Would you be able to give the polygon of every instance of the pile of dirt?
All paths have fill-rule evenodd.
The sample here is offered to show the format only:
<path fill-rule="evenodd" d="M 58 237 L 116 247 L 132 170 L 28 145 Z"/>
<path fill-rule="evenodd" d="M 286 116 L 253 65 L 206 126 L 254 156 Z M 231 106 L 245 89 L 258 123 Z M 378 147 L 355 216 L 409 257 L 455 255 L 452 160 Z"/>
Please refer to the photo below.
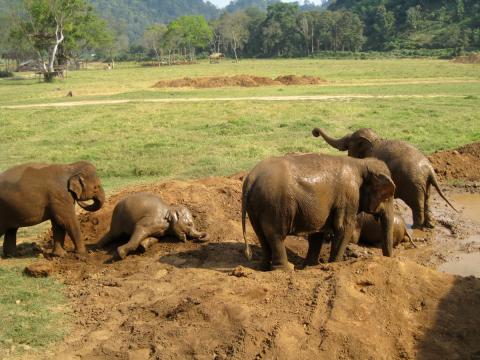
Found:
<path fill-rule="evenodd" d="M 199 77 L 195 78 L 185 77 L 180 79 L 166 80 L 162 80 L 156 83 L 153 87 L 160 88 L 175 88 L 182 87 L 205 88 L 238 87 L 254 87 L 280 85 L 316 85 L 326 82 L 318 77 L 308 76 L 302 76 L 290 75 L 280 76 L 274 79 L 266 77 L 243 75 L 235 75 L 237 76 L 225 77 L 221 76 L 213 77 Z"/>
<path fill-rule="evenodd" d="M 126 189 L 111 197 L 101 211 L 81 215 L 81 227 L 90 244 L 95 243 L 107 230 L 114 205 L 128 193 L 147 191 L 160 195 L 167 203 L 188 205 L 200 230 L 209 232 L 210 243 L 181 243 L 172 238 L 164 239 L 144 253 L 132 254 L 122 261 L 110 261 L 115 247 L 107 250 L 93 250 L 88 258 L 78 260 L 72 254 L 63 259 L 53 259 L 55 276 L 67 283 L 75 320 L 75 330 L 55 352 L 47 355 L 53 358 L 104 359 L 151 358 L 160 359 L 265 359 L 314 358 L 337 359 L 364 358 L 469 358 L 480 355 L 480 320 L 477 314 L 480 307 L 480 280 L 475 278 L 459 278 L 432 270 L 411 261 L 411 254 L 423 249 L 396 248 L 394 259 L 381 257 L 379 249 L 361 249 L 363 256 L 334 264 L 326 264 L 289 273 L 257 271 L 262 249 L 253 245 L 253 261 L 244 258 L 240 214 L 242 173 L 228 178 L 215 177 L 190 181 L 172 181 Z M 307 243 L 304 238 L 290 237 L 286 241 L 289 259 L 299 268 L 306 253 Z M 250 226 L 247 233 L 251 243 L 257 242 Z M 326 260 L 329 249 L 326 245 L 321 255 Z M 443 212 L 454 213 L 447 207 Z"/>
<path fill-rule="evenodd" d="M 456 63 L 473 64 L 479 64 L 480 62 L 480 53 L 471 53 L 473 54 L 468 54 L 470 55 L 456 57 L 456 58 L 452 61 Z"/>
<path fill-rule="evenodd" d="M 477 142 L 463 146 L 455 150 L 444 151 L 433 153 L 429 158 L 436 172 L 439 179 L 444 180 L 454 180 L 458 179 L 476 182 L 480 181 L 480 142 Z"/>

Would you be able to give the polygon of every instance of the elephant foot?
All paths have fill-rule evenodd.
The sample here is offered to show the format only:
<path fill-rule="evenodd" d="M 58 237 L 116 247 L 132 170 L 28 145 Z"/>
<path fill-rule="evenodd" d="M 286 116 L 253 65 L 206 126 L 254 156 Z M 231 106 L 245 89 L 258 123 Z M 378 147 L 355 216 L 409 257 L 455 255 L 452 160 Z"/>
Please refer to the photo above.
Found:
<path fill-rule="evenodd" d="M 288 262 L 286 264 L 274 265 L 271 266 L 271 270 L 274 271 L 292 271 L 294 270 L 294 266 L 292 263 Z"/>
<path fill-rule="evenodd" d="M 271 263 L 268 261 L 264 260 L 260 263 L 260 267 L 259 265 L 261 271 L 270 271 L 271 269 Z"/>
<path fill-rule="evenodd" d="M 117 252 L 120 259 L 125 259 L 125 258 L 127 255 L 127 250 L 123 247 L 122 246 L 117 248 Z"/>
<path fill-rule="evenodd" d="M 12 251 L 5 251 L 4 249 L 3 256 L 5 258 L 15 258 L 17 256 L 17 252 L 16 250 Z"/>
<path fill-rule="evenodd" d="M 64 257 L 68 254 L 67 253 L 63 248 L 55 248 L 52 253 L 52 256 L 57 257 Z"/>
<path fill-rule="evenodd" d="M 425 222 L 424 227 L 430 229 L 436 228 L 435 227 L 435 223 L 433 221 L 429 220 L 428 220 L 426 221 Z"/>
<path fill-rule="evenodd" d="M 305 268 L 309 266 L 316 266 L 320 264 L 320 262 L 318 259 L 317 261 L 309 259 L 306 259 L 303 263 L 303 267 Z"/>

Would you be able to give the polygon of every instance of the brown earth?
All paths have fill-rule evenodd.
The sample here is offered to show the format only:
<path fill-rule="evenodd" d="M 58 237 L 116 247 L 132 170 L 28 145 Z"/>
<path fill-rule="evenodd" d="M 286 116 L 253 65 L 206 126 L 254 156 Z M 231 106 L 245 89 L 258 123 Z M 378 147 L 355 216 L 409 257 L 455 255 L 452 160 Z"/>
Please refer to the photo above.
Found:
<path fill-rule="evenodd" d="M 414 232 L 417 249 L 406 243 L 395 249 L 395 258 L 383 258 L 379 249 L 350 245 L 346 261 L 300 270 L 307 244 L 303 238 L 291 237 L 287 239 L 288 256 L 298 269 L 292 272 L 262 272 L 257 269 L 261 253 L 259 246 L 253 246 L 253 261 L 244 259 L 240 217 L 241 184 L 244 173 L 225 178 L 215 177 L 189 181 L 174 181 L 128 188 L 109 198 L 104 208 L 98 212 L 81 215 L 82 230 L 91 248 L 91 254 L 86 259 L 78 259 L 72 254 L 63 259 L 53 259 L 54 276 L 67 284 L 73 310 L 74 330 L 62 345 L 41 356 L 46 358 L 69 359 L 374 359 L 471 359 L 480 357 L 480 278 L 460 277 L 437 272 L 434 268 L 451 255 L 460 240 L 475 235 L 479 224 L 458 215 L 435 194 L 432 207 L 439 226 L 432 233 Z M 181 243 L 172 238 L 164 239 L 144 253 L 132 254 L 122 261 L 111 261 L 116 245 L 106 250 L 96 250 L 93 245 L 108 228 L 113 207 L 125 194 L 147 190 L 159 195 L 167 202 L 185 204 L 192 210 L 198 229 L 210 233 L 209 244 Z M 399 202 L 398 208 L 410 224 L 411 219 L 409 210 Z M 462 189 L 441 186 L 449 196 Z M 248 227 L 248 241 L 256 244 L 255 234 Z M 322 252 L 323 260 L 327 258 L 329 248 L 327 244 Z"/>
<path fill-rule="evenodd" d="M 477 182 L 480 181 L 480 142 L 473 143 L 463 146 L 455 150 L 437 152 L 431 155 L 429 159 L 433 165 L 439 179 L 449 181 L 458 179 Z"/>
<path fill-rule="evenodd" d="M 470 55 L 456 57 L 453 61 L 453 62 L 458 63 L 472 64 L 476 64 L 480 63 L 480 54 L 476 53 L 471 53 L 473 54 L 468 54 Z"/>
<path fill-rule="evenodd" d="M 160 88 L 174 88 L 183 87 L 206 88 L 237 87 L 254 87 L 280 85 L 316 85 L 326 82 L 318 77 L 308 76 L 302 76 L 290 75 L 280 76 L 274 79 L 266 77 L 243 75 L 235 75 L 237 76 L 225 77 L 221 76 L 213 77 L 201 77 L 193 78 L 187 77 L 179 79 L 169 80 L 162 80 L 156 83 L 153 87 Z"/>

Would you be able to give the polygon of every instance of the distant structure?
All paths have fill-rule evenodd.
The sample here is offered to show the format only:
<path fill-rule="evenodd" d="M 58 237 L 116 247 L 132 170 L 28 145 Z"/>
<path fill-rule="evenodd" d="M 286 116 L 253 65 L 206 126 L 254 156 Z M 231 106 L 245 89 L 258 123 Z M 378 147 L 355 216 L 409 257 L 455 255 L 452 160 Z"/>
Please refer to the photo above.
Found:
<path fill-rule="evenodd" d="M 219 63 L 221 59 L 224 59 L 225 57 L 226 56 L 222 53 L 218 53 L 218 52 L 216 53 L 212 53 L 209 57 L 210 63 Z"/>

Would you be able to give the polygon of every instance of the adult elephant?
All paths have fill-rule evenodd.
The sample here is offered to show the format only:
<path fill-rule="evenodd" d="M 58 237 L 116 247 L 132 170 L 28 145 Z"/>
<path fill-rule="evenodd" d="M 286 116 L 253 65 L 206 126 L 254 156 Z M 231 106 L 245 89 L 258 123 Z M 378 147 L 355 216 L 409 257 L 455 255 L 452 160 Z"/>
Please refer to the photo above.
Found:
<path fill-rule="evenodd" d="M 311 133 L 316 137 L 322 136 L 328 144 L 341 151 L 348 151 L 348 156 L 359 158 L 373 157 L 383 161 L 387 164 L 396 187 L 395 197 L 403 200 L 412 210 L 414 228 L 434 228 L 434 222 L 430 209 L 429 201 L 431 185 L 433 185 L 443 199 L 456 211 L 454 207 L 445 196 L 438 185 L 434 170 L 428 159 L 417 149 L 404 141 L 382 139 L 371 129 L 364 128 L 338 139 L 328 136 L 323 130 L 316 128 Z"/>
<path fill-rule="evenodd" d="M 342 259 L 346 247 L 352 237 L 356 224 L 356 215 L 362 211 L 378 215 L 381 219 L 384 242 L 382 248 L 384 256 L 392 256 L 393 248 L 393 196 L 395 188 L 388 169 L 384 163 L 375 159 L 357 159 L 319 154 L 291 154 L 286 156 L 270 158 L 259 163 L 246 177 L 243 184 L 242 205 L 242 224 L 245 243 L 245 255 L 251 259 L 251 252 L 246 238 L 245 225 L 247 212 L 263 251 L 262 269 L 292 269 L 293 265 L 288 262 L 284 241 L 286 235 L 308 235 L 309 243 L 306 265 L 318 264 L 324 233 L 332 231 L 333 235 L 329 261 L 337 261 Z"/>
<path fill-rule="evenodd" d="M 3 248 L 4 256 L 16 256 L 16 235 L 18 228 L 32 226 L 47 220 L 51 220 L 54 245 L 53 254 L 57 256 L 65 256 L 64 243 L 65 234 L 68 233 L 74 244 L 77 253 L 82 254 L 86 252 L 74 206 L 76 201 L 86 211 L 97 211 L 104 205 L 105 195 L 95 168 L 90 162 L 82 161 L 70 164 L 54 164 L 32 163 L 15 166 L 0 174 L 0 237 L 5 234 Z M 94 201 L 88 205 L 87 201 Z"/>

